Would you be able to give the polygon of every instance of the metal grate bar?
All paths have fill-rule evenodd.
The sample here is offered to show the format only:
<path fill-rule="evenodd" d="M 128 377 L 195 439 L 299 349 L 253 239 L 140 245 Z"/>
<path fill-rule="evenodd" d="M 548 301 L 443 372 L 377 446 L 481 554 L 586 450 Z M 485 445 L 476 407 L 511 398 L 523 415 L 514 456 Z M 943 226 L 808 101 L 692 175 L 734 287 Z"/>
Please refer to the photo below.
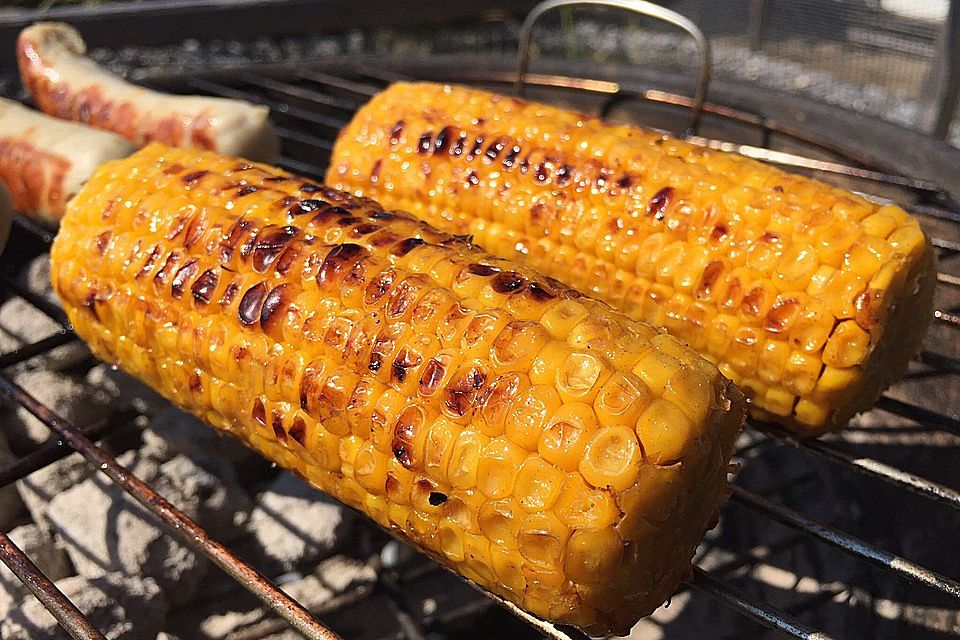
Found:
<path fill-rule="evenodd" d="M 111 456 L 92 442 L 82 431 L 44 405 L 9 378 L 6 374 L 0 373 L 0 393 L 16 406 L 22 406 L 54 432 L 71 447 L 77 451 L 164 523 L 175 531 L 192 547 L 199 551 L 307 637 L 311 640 L 337 640 L 338 636 L 317 622 L 304 607 L 281 591 L 266 578 L 220 543 L 212 539 L 200 526 L 121 465 Z"/>
<path fill-rule="evenodd" d="M 0 286 L 13 292 L 20 297 L 24 299 L 41 312 L 65 328 L 69 329 L 70 325 L 69 321 L 61 308 L 33 292 L 12 278 L 4 272 L 0 271 Z"/>
<path fill-rule="evenodd" d="M 775 425 L 765 423 L 752 425 L 756 428 L 798 449 L 810 452 L 836 463 L 848 465 L 857 470 L 960 511 L 960 492 L 871 458 L 855 456 L 843 452 L 824 441 L 816 439 L 799 439 Z"/>
<path fill-rule="evenodd" d="M 960 435 L 960 419 L 956 418 L 896 399 L 884 394 L 877 403 L 876 407 L 885 411 L 908 418 L 920 423 L 945 431 Z"/>
<path fill-rule="evenodd" d="M 55 618 L 62 627 L 76 640 L 106 640 L 105 636 L 96 629 L 77 608 L 57 587 L 50 579 L 46 577 L 21 549 L 16 546 L 6 533 L 0 531 L 0 559 L 34 595 Z"/>
<path fill-rule="evenodd" d="M 831 636 L 811 628 L 764 602 L 753 599 L 732 586 L 716 578 L 698 567 L 693 566 L 693 576 L 686 582 L 689 586 L 720 602 L 729 608 L 739 612 L 768 628 L 776 631 L 786 637 L 801 640 L 832 640 Z"/>
<path fill-rule="evenodd" d="M 40 355 L 44 354 L 57 347 L 67 344 L 76 340 L 76 336 L 70 331 L 62 330 L 36 342 L 20 347 L 17 349 L 0 355 L 0 369 L 4 369 L 14 365 L 19 364 Z"/>
<path fill-rule="evenodd" d="M 935 572 L 871 545 L 855 537 L 806 517 L 799 513 L 739 486 L 733 485 L 731 500 L 736 503 L 762 514 L 773 520 L 801 531 L 813 537 L 838 548 L 848 554 L 870 562 L 909 580 L 925 585 L 960 600 L 960 584 Z"/>

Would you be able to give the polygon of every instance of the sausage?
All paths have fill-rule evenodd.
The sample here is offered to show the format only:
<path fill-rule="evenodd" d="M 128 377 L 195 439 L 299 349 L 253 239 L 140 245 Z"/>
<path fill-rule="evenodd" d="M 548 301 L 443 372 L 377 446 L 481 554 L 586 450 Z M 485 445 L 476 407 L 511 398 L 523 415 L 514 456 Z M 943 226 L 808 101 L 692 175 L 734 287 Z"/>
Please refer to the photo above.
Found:
<path fill-rule="evenodd" d="M 0 180 L 9 188 L 14 208 L 21 213 L 50 225 L 57 225 L 64 212 L 66 204 L 98 167 L 108 161 L 129 156 L 136 149 L 132 144 L 115 134 L 56 119 L 25 107 L 16 102 L 0 99 Z"/>
<path fill-rule="evenodd" d="M 240 156 L 262 161 L 275 161 L 279 151 L 279 140 L 268 120 L 268 108 L 236 100 L 198 96 L 178 96 L 161 93 L 134 85 L 103 69 L 85 55 L 86 46 L 78 31 L 66 23 L 36 23 L 20 32 L 17 45 L 17 59 L 23 84 L 31 92 L 38 107 L 48 114 L 117 133 L 140 147 L 155 141 L 178 147 L 213 150 L 225 155 Z"/>

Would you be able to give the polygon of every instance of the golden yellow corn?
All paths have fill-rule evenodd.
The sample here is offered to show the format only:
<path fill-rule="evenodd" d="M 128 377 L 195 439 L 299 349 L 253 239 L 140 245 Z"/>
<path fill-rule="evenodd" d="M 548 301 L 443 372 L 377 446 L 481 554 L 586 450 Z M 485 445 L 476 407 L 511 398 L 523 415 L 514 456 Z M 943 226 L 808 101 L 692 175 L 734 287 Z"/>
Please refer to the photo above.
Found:
<path fill-rule="evenodd" d="M 338 139 L 327 178 L 330 185 L 379 199 L 385 206 L 408 210 L 441 230 L 468 235 L 492 253 L 527 264 L 623 310 L 630 317 L 664 327 L 717 364 L 752 400 L 753 413 L 808 435 L 844 426 L 852 415 L 871 406 L 882 389 L 903 373 L 924 334 L 931 310 L 934 275 L 932 251 L 917 222 L 897 206 L 878 206 L 847 192 L 739 156 L 702 148 L 643 129 L 605 124 L 592 117 L 477 90 L 427 83 L 393 85 L 360 110 Z M 674 365 L 662 352 L 645 357 L 645 371 L 667 373 Z M 559 309 L 553 323 L 572 325 L 580 321 L 573 310 Z M 589 362 L 582 362 L 583 374 L 594 375 Z"/>
<path fill-rule="evenodd" d="M 741 393 L 713 366 L 677 340 L 522 266 L 488 255 L 461 238 L 439 232 L 411 217 L 274 169 L 208 153 L 152 146 L 100 168 L 69 206 L 52 251 L 52 279 L 75 329 L 105 361 L 119 364 L 181 406 L 240 439 L 476 582 L 543 617 L 580 626 L 591 632 L 623 631 L 662 602 L 688 572 L 693 551 L 719 511 L 734 437 L 745 413 Z"/>

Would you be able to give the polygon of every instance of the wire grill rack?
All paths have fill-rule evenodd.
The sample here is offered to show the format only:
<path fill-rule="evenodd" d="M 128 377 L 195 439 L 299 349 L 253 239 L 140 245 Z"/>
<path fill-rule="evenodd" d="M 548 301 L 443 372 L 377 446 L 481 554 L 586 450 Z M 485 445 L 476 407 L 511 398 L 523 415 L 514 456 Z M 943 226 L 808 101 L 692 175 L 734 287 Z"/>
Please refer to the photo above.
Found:
<path fill-rule="evenodd" d="M 922 402 L 927 389 L 951 389 L 955 401 L 960 392 L 960 359 L 956 353 L 960 335 L 960 207 L 935 184 L 917 177 L 903 176 L 824 141 L 752 114 L 707 102 L 700 134 L 689 139 L 698 144 L 737 151 L 797 171 L 806 171 L 878 199 L 894 198 L 920 218 L 931 234 L 940 259 L 938 304 L 927 348 L 918 355 L 906 382 L 915 391 L 903 394 L 899 385 L 885 394 L 872 414 L 885 430 L 916 429 L 960 436 L 960 419 L 950 414 L 957 409 L 931 407 Z M 0 400 L 11 406 L 25 408 L 55 432 L 57 439 L 0 469 L 0 488 L 76 450 L 160 519 L 169 529 L 216 564 L 307 638 L 326 639 L 338 637 L 310 613 L 127 470 L 95 442 L 115 428 L 117 420 L 103 421 L 81 428 L 60 417 L 11 379 L 10 368 L 76 339 L 61 310 L 18 283 L 11 274 L 0 272 L 0 296 L 21 298 L 60 324 L 61 332 L 0 356 Z M 243 99 L 269 106 L 283 142 L 282 167 L 301 174 L 322 178 L 335 135 L 363 102 L 397 76 L 378 69 L 357 66 L 332 72 L 321 68 L 243 70 L 158 83 L 165 89 Z M 781 501 L 776 486 L 759 491 L 736 480 L 722 521 L 758 516 L 762 527 L 782 526 L 797 533 L 787 544 L 806 539 L 833 547 L 848 558 L 880 568 L 892 580 L 922 585 L 938 603 L 960 610 L 960 582 L 871 543 L 872 532 L 854 533 L 825 523 Z M 748 464 L 755 452 L 772 448 L 797 449 L 792 455 L 818 459 L 839 474 L 877 479 L 892 492 L 910 492 L 939 509 L 943 519 L 930 528 L 928 544 L 947 533 L 943 523 L 958 522 L 960 491 L 927 478 L 922 464 L 919 473 L 875 457 L 864 456 L 846 446 L 844 436 L 815 440 L 798 439 L 772 425 L 749 423 L 737 455 Z M 794 607 L 775 607 L 741 585 L 748 569 L 762 560 L 752 549 L 733 549 L 730 561 L 705 569 L 698 566 L 681 590 L 702 594 L 786 637 L 812 640 L 832 637 L 799 619 L 824 599 L 838 598 L 837 591 L 825 591 Z M 693 102 L 681 96 L 655 91 L 628 91 L 615 83 L 530 74 L 527 85 L 539 98 L 584 101 L 602 115 L 620 117 L 635 104 L 678 110 L 680 123 Z M 0 535 L 0 557 L 74 637 L 87 639 L 104 638 L 2 531 Z M 549 638 L 583 638 L 578 632 L 540 621 L 486 593 Z M 512 75 L 459 69 L 450 72 L 461 81 L 506 89 Z M 51 233 L 18 218 L 19 232 L 49 246 Z M 732 125 L 749 144 L 709 138 L 710 130 L 729 131 Z M 425 637 L 414 621 L 407 619 L 408 637 Z M 927 461 L 934 466 L 935 449 L 929 449 Z M 717 543 L 714 535 L 705 546 Z"/>

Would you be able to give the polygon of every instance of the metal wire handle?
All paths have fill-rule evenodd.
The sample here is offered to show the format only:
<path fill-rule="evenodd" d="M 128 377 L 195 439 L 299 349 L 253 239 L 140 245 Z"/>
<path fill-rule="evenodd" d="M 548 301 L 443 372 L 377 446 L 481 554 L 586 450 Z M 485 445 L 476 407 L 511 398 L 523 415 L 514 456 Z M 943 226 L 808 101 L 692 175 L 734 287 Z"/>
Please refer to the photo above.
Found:
<path fill-rule="evenodd" d="M 646 0 L 546 0 L 533 8 L 527 16 L 520 29 L 514 93 L 522 98 L 528 68 L 532 30 L 537 21 L 545 14 L 559 8 L 570 7 L 593 7 L 598 6 L 622 9 L 666 22 L 684 31 L 694 39 L 701 57 L 700 69 L 687 131 L 687 135 L 695 135 L 698 131 L 711 72 L 712 60 L 709 42 L 701 30 L 685 16 Z"/>

